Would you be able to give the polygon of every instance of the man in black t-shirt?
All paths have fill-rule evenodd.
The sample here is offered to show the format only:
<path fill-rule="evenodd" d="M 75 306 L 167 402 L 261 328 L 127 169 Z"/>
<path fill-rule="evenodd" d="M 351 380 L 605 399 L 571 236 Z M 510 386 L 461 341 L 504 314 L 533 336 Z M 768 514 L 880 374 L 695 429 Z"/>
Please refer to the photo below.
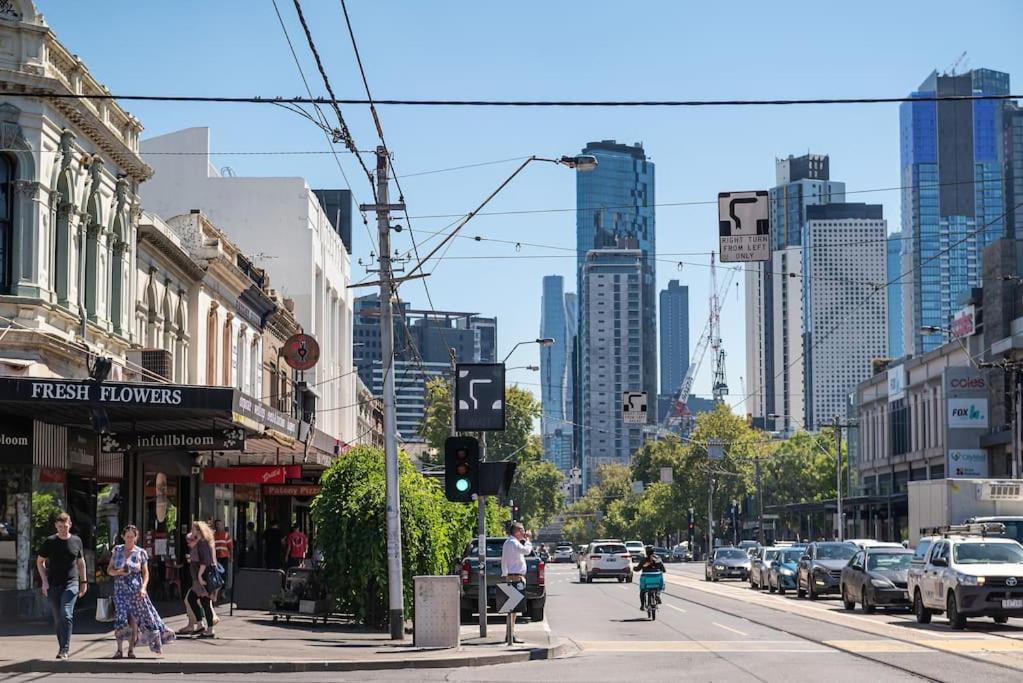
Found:
<path fill-rule="evenodd" d="M 46 538 L 38 554 L 36 564 L 41 579 L 43 595 L 50 601 L 59 646 L 58 659 L 67 660 L 73 627 L 74 610 L 77 599 L 85 595 L 87 588 L 87 577 L 82 542 L 80 538 L 70 533 L 72 523 L 69 515 L 62 511 L 57 517 L 55 523 L 57 533 Z"/>

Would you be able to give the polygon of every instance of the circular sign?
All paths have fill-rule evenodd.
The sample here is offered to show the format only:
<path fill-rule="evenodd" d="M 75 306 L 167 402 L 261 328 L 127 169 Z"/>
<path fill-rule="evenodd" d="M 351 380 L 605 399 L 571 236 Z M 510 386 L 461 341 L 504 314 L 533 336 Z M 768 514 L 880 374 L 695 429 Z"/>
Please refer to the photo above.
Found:
<path fill-rule="evenodd" d="M 282 352 L 286 363 L 294 369 L 302 371 L 308 370 L 315 366 L 319 359 L 319 345 L 313 337 L 304 333 L 298 333 L 289 338 L 285 343 Z"/>

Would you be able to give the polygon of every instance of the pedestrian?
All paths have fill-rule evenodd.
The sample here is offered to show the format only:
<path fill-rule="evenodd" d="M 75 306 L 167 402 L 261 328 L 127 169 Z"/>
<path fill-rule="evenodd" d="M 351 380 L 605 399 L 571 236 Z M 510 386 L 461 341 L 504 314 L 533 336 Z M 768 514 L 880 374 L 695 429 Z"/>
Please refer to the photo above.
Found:
<path fill-rule="evenodd" d="M 50 602 L 59 647 L 57 659 L 65 660 L 69 658 L 70 641 L 73 629 L 74 611 L 77 600 L 85 596 L 87 589 L 87 576 L 82 541 L 78 536 L 71 534 L 72 521 L 69 515 L 62 510 L 55 519 L 56 534 L 50 536 L 45 539 L 38 553 L 36 564 L 41 580 L 43 594 Z"/>
<path fill-rule="evenodd" d="M 308 537 L 301 530 L 299 524 L 293 524 L 286 540 L 287 552 L 287 568 L 300 567 L 303 563 L 308 550 Z"/>
<path fill-rule="evenodd" d="M 509 535 L 502 547 L 501 570 L 501 575 L 504 581 L 512 584 L 525 583 L 527 568 L 525 557 L 533 552 L 531 541 L 532 534 L 525 530 L 523 525 L 518 522 L 512 522 L 509 527 Z M 513 629 L 515 621 L 515 613 L 513 612 L 507 615 Z M 521 639 L 514 637 L 514 643 L 523 643 Z"/>
<path fill-rule="evenodd" d="M 223 588 L 214 592 L 213 599 L 214 604 L 218 603 L 221 596 L 230 596 L 233 582 L 231 567 L 234 551 L 234 541 L 226 530 L 224 522 L 218 519 L 214 524 L 214 538 L 217 562 L 223 567 L 225 582 Z"/>
<path fill-rule="evenodd" d="M 282 546 L 283 537 L 278 520 L 273 520 L 268 528 L 263 532 L 264 566 L 270 569 L 280 569 L 282 566 L 282 559 L 283 555 Z"/>
<path fill-rule="evenodd" d="M 114 578 L 115 636 L 118 646 L 113 658 L 118 659 L 124 658 L 123 641 L 128 640 L 127 658 L 135 659 L 134 649 L 137 641 L 147 646 L 157 655 L 161 655 L 163 646 L 174 641 L 176 635 L 165 625 L 147 593 L 150 576 L 147 552 L 136 545 L 138 537 L 138 528 L 130 523 L 121 532 L 123 543 L 114 547 L 107 573 Z"/>
<path fill-rule="evenodd" d="M 192 608 L 191 601 L 191 586 L 183 598 L 188 624 L 178 631 L 176 635 L 187 636 L 196 635 L 203 630 L 203 618 L 200 610 L 200 616 L 196 615 Z M 185 542 L 188 549 L 188 559 L 195 553 L 195 547 L 200 537 L 190 531 L 185 538 Z M 213 625 L 216 626 L 220 620 L 214 608 L 213 609 Z"/>
<path fill-rule="evenodd" d="M 213 605 L 210 592 L 207 588 L 207 582 L 210 578 L 210 572 L 217 572 L 213 534 L 209 525 L 201 521 L 193 522 L 191 533 L 195 536 L 195 544 L 190 555 L 190 569 L 192 584 L 187 595 L 189 605 L 197 620 L 197 628 L 191 633 L 201 638 L 215 638 Z M 199 624 L 205 624 L 201 631 Z"/>
<path fill-rule="evenodd" d="M 255 524 L 251 521 L 246 524 L 246 529 L 244 545 L 244 559 L 245 567 L 256 567 L 258 563 L 257 548 L 257 538 Z"/>

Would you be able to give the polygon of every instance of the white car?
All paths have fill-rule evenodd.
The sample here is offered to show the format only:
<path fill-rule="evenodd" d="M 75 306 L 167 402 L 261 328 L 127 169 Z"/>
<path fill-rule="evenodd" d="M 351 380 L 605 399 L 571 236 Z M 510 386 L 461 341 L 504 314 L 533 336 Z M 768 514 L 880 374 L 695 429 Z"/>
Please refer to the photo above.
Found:
<path fill-rule="evenodd" d="M 636 562 L 646 557 L 645 544 L 639 541 L 627 541 L 625 544 L 631 556 L 632 561 Z"/>
<path fill-rule="evenodd" d="M 573 559 L 573 547 L 569 544 L 559 544 L 556 548 L 552 557 L 552 561 L 555 563 L 566 562 L 571 562 Z"/>
<path fill-rule="evenodd" d="M 625 544 L 619 541 L 603 541 L 591 543 L 582 557 L 579 566 L 579 582 L 591 583 L 596 578 L 617 578 L 619 582 L 632 582 L 633 576 L 633 569 L 630 554 Z"/>
<path fill-rule="evenodd" d="M 846 542 L 853 544 L 862 550 L 871 547 L 880 547 L 903 548 L 904 546 L 899 543 L 878 541 L 873 539 L 847 539 Z"/>

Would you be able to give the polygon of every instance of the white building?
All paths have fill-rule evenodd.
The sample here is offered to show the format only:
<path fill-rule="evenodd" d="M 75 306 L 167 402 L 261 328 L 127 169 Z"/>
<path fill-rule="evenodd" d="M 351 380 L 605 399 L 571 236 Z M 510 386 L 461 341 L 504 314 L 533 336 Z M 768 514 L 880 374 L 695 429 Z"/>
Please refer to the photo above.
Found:
<path fill-rule="evenodd" d="M 209 128 L 190 128 L 149 139 L 141 143 L 144 156 L 155 170 L 155 177 L 147 184 L 142 195 L 146 208 L 162 216 L 177 216 L 198 208 L 245 252 L 254 258 L 271 257 L 275 288 L 295 302 L 294 313 L 305 332 L 317 338 L 321 353 L 319 364 L 304 377 L 319 395 L 316 428 L 351 444 L 356 439 L 356 379 L 352 370 L 352 298 L 347 288 L 350 280 L 350 255 L 306 182 L 301 178 L 273 177 L 223 177 L 209 161 Z"/>
<path fill-rule="evenodd" d="M 872 362 L 888 356 L 887 305 L 885 290 L 873 293 L 887 281 L 887 225 L 880 205 L 856 204 L 826 204 L 807 207 L 807 227 L 805 236 L 803 285 L 804 319 L 803 327 L 805 378 L 805 424 L 811 429 L 837 418 L 846 418 L 848 395 L 858 384 L 871 376 Z"/>
<path fill-rule="evenodd" d="M 804 325 L 803 252 L 801 247 L 795 246 L 774 251 L 770 262 L 774 275 L 769 281 L 772 289 L 773 311 L 773 321 L 768 327 L 771 341 L 769 349 L 772 355 L 773 399 L 774 414 L 782 416 L 775 419 L 775 429 L 787 432 L 813 427 L 812 423 L 807 423 L 805 414 Z"/>

